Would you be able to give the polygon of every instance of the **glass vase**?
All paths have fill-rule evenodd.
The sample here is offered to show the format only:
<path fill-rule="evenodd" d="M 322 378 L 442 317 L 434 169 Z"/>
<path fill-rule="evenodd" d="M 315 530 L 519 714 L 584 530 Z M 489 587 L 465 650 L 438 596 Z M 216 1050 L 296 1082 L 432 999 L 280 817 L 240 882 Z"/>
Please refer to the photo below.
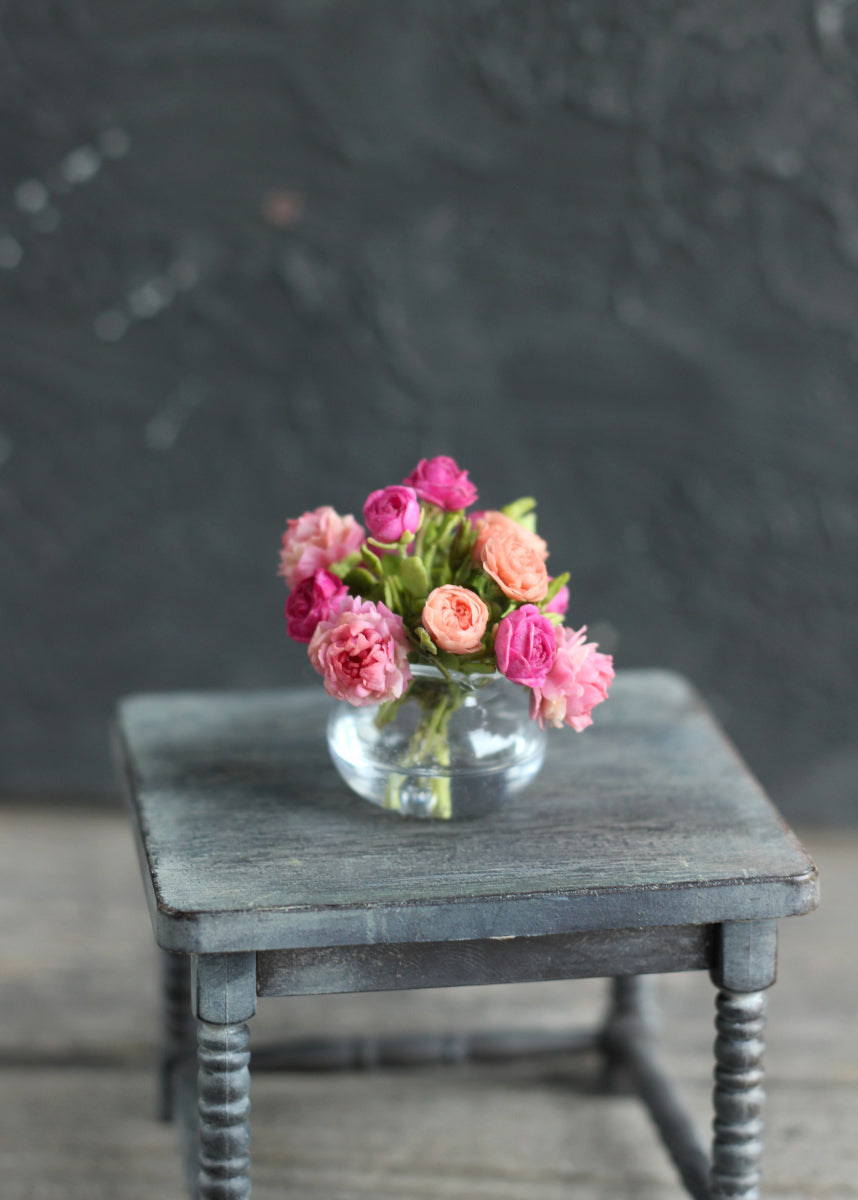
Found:
<path fill-rule="evenodd" d="M 328 721 L 327 735 L 332 762 L 351 789 L 369 801 L 404 816 L 440 819 L 474 818 L 495 810 L 536 776 L 545 758 L 546 735 L 529 716 L 529 689 L 511 683 L 499 674 L 486 675 L 451 672 L 446 676 L 432 666 L 412 666 L 412 681 L 404 697 L 384 705 L 359 707 L 339 702 Z"/>

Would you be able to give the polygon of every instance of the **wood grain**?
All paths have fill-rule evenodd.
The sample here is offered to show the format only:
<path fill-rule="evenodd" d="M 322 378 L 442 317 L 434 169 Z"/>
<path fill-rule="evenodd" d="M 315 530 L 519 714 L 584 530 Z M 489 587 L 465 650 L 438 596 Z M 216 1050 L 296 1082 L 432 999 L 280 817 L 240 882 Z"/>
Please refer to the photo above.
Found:
<path fill-rule="evenodd" d="M 552 737 L 545 769 L 533 786 L 498 813 L 475 822 L 441 823 L 404 820 L 375 808 L 347 792 L 327 758 L 323 724 L 330 705 L 320 689 L 242 694 L 191 694 L 132 698 L 120 706 L 119 739 L 156 935 L 165 948 L 204 952 L 543 934 L 577 930 L 776 917 L 808 911 L 817 903 L 814 866 L 723 737 L 689 685 L 671 673 L 642 671 L 621 674 L 598 724 L 579 738 L 565 731 Z"/>

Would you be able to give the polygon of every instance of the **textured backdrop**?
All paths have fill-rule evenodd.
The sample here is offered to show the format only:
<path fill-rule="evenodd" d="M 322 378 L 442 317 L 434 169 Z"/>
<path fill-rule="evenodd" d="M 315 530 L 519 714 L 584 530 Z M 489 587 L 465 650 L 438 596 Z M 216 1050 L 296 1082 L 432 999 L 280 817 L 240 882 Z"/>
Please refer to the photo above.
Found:
<path fill-rule="evenodd" d="M 572 570 L 573 620 L 586 620 L 619 665 L 664 664 L 687 672 L 715 707 L 744 753 L 790 814 L 853 814 L 858 762 L 855 727 L 858 405 L 858 7 L 843 0 L 500 4 L 494 0 L 152 0 L 128 3 L 6 0 L 0 18 L 0 791 L 87 793 L 112 789 L 104 729 L 116 695 L 144 688 L 275 685 L 307 677 L 303 654 L 285 639 L 275 552 L 285 517 L 325 502 L 357 513 L 367 491 L 403 476 L 421 455 L 448 452 L 461 459 L 490 506 L 524 492 L 538 495 L 554 568 Z"/>

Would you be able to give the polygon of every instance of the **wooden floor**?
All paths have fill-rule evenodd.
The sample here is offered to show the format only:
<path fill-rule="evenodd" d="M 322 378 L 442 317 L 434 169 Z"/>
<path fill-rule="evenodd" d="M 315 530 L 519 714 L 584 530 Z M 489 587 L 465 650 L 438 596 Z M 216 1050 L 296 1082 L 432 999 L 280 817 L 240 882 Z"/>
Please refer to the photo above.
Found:
<path fill-rule="evenodd" d="M 180 1200 L 184 1193 L 174 1132 L 154 1119 L 155 1091 L 151 1062 L 157 1023 L 157 962 L 128 828 L 121 813 L 6 807 L 0 808 L 0 1191 L 3 1200 Z M 467 1200 L 558 1200 L 562 1198 L 667 1200 L 684 1195 L 637 1102 L 597 1094 L 593 1084 L 596 1063 L 584 1057 L 503 1065 L 389 1070 L 376 1073 L 257 1075 L 253 1087 L 254 1200 L 288 1196 L 290 1200 L 428 1200 L 433 1197 Z M 782 925 L 780 980 L 770 994 L 765 1194 L 770 1198 L 858 1198 L 858 938 L 858 832 L 808 832 L 803 840 L 820 867 L 823 899 L 819 913 Z M 325 1031 L 358 1033 L 520 1026 L 560 1029 L 598 1019 L 604 985 L 589 982 L 262 1002 L 252 1028 L 255 1043 Z M 702 975 L 659 979 L 665 1056 L 703 1128 L 708 1124 L 713 988 Z"/>

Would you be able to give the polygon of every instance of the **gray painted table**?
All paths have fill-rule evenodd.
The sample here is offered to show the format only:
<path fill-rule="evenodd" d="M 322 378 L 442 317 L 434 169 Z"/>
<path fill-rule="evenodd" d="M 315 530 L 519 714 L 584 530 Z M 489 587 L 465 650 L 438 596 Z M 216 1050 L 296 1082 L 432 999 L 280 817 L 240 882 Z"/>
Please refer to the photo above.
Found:
<path fill-rule="evenodd" d="M 595 726 L 581 735 L 553 733 L 546 765 L 537 782 L 496 815 L 460 824 L 409 821 L 378 809 L 347 792 L 327 758 L 323 727 L 330 703 L 319 688 L 249 694 L 150 695 L 126 699 L 119 708 L 117 742 L 156 940 L 165 953 L 165 1023 L 162 1074 L 164 1116 L 172 1113 L 176 1066 L 189 1049 L 196 1017 L 198 1074 L 193 1124 L 199 1159 L 198 1194 L 204 1200 L 249 1195 L 249 1030 L 258 997 L 593 977 L 612 978 L 612 1002 L 602 1029 L 568 1038 L 476 1038 L 455 1052 L 494 1055 L 596 1046 L 610 1069 L 629 1078 L 648 1107 L 689 1192 L 696 1197 L 756 1197 L 759 1193 L 765 989 L 775 981 L 777 919 L 812 911 L 818 899 L 815 867 L 746 769 L 688 683 L 671 673 L 637 670 L 620 674 Z M 641 996 L 642 975 L 706 969 L 717 987 L 712 1155 L 700 1142 L 657 1059 Z M 450 1054 L 450 1047 L 381 1042 L 362 1057 L 391 1060 Z M 315 1047 L 320 1062 L 351 1061 L 349 1047 L 331 1041 Z"/>

